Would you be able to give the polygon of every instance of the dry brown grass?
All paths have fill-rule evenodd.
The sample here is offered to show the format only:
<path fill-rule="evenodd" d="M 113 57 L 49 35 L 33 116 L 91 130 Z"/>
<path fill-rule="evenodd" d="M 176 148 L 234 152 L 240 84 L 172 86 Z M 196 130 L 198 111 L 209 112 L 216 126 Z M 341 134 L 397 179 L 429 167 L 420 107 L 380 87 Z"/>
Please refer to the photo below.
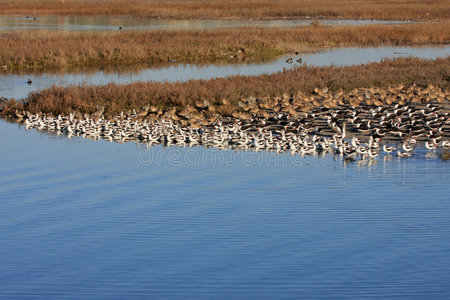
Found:
<path fill-rule="evenodd" d="M 292 70 L 271 75 L 251 76 L 238 76 L 209 80 L 196 80 L 180 83 L 136 83 L 125 85 L 110 84 L 102 86 L 92 86 L 52 87 L 38 92 L 32 93 L 24 100 L 23 108 L 20 102 L 8 102 L 9 112 L 13 109 L 25 109 L 33 113 L 40 112 L 55 114 L 74 112 L 91 113 L 95 112 L 97 106 L 105 106 L 105 115 L 114 115 L 134 108 L 138 109 L 148 104 L 164 107 L 193 105 L 197 101 L 207 100 L 212 104 L 217 106 L 218 112 L 228 114 L 237 109 L 237 104 L 241 97 L 255 96 L 260 97 L 268 95 L 272 97 L 282 95 L 283 93 L 296 94 L 300 91 L 307 94 L 311 94 L 315 87 L 327 87 L 331 91 L 336 91 L 341 89 L 349 91 L 355 88 L 372 87 L 386 87 L 390 85 L 402 83 L 409 84 L 415 83 L 420 86 L 426 86 L 431 83 L 446 90 L 449 88 L 450 74 L 450 58 L 433 60 L 409 59 L 387 60 L 383 62 L 359 66 L 341 67 L 309 67 L 305 66 Z M 225 109 L 219 105 L 224 97 L 232 104 Z"/>
<path fill-rule="evenodd" d="M 166 64 L 171 60 L 188 63 L 225 62 L 233 62 L 245 60 L 260 60 L 265 57 L 273 57 L 283 52 L 272 43 L 266 45 L 264 40 L 250 35 L 241 36 L 231 32 L 181 32 L 173 31 L 98 33 L 51 32 L 13 32 L 0 34 L 0 41 L 3 45 L 0 49 L 0 63 L 7 66 L 8 70 L 34 69 L 39 70 L 45 70 L 55 68 L 65 68 L 85 66 L 92 67 L 150 65 Z"/>
<path fill-rule="evenodd" d="M 390 26 L 384 25 L 376 25 L 357 27 L 342 27 L 316 26 L 289 28 L 238 28 L 207 31 L 160 31 L 138 32 L 81 33 L 73 32 L 0 32 L 0 65 L 6 65 L 9 71 L 26 70 L 30 69 L 43 70 L 59 68 L 125 66 L 144 66 L 166 64 L 171 58 L 184 63 L 202 63 L 219 62 L 228 63 L 240 61 L 259 61 L 272 58 L 285 52 L 316 50 L 325 47 L 362 46 L 448 44 L 450 40 L 450 22 Z"/>
<path fill-rule="evenodd" d="M 166 1 L 158 0 L 133 0 L 129 1 L 111 0 L 58 0 L 2 0 L 0 4 L 0 11 L 4 14 L 29 14 L 94 15 L 122 15 L 161 18 L 267 18 L 300 17 L 311 16 L 311 17 L 371 19 L 412 19 L 421 20 L 425 19 L 448 18 L 450 14 L 450 8 L 447 0 L 342 0 L 338 2 L 334 0 L 282 0 L 278 1 L 268 0 L 193 0 L 189 1 L 173 0 Z"/>

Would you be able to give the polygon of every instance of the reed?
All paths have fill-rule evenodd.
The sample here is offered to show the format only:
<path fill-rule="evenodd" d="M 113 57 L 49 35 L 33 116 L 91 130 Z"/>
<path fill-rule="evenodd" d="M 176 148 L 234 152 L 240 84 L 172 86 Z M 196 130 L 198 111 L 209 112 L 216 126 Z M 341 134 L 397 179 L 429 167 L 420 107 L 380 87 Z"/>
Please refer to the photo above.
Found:
<path fill-rule="evenodd" d="M 48 32 L 10 32 L 1 34 L 0 62 L 7 70 L 45 70 L 58 68 L 91 67 L 95 68 L 113 66 L 123 67 L 140 65 L 147 66 L 166 64 L 172 61 L 187 63 L 225 62 L 252 61 L 260 60 L 266 57 L 273 57 L 282 53 L 281 49 L 277 48 L 274 43 L 266 44 L 264 39 L 253 38 L 249 35 L 240 37 L 236 33 L 224 32 L 190 32 L 175 31 L 99 33 Z"/>
<path fill-rule="evenodd" d="M 418 20 L 442 18 L 448 18 L 450 11 L 447 0 L 424 1 L 420 0 L 340 0 L 338 4 L 333 0 L 283 0 L 279 1 L 265 0 L 249 0 L 245 1 L 237 0 L 194 0 L 188 1 L 174 0 L 170 1 L 152 0 L 133 0 L 129 1 L 109 0 L 99 0 L 95 1 L 87 0 L 4 0 L 0 2 L 0 11 L 4 14 L 29 14 L 90 15 L 120 15 L 156 18 L 279 18 L 299 17 L 332 18 L 383 19 L 414 19 Z"/>
<path fill-rule="evenodd" d="M 291 70 L 270 75 L 252 76 L 238 76 L 208 80 L 192 80 L 187 82 L 175 83 L 139 82 L 125 85 L 111 84 L 100 86 L 85 85 L 65 87 L 54 86 L 31 94 L 21 101 L 9 101 L 4 107 L 4 112 L 19 109 L 23 109 L 35 113 L 41 112 L 53 114 L 66 114 L 71 112 L 92 113 L 100 106 L 105 107 L 104 115 L 116 115 L 123 111 L 140 108 L 149 104 L 164 108 L 175 106 L 180 108 L 201 101 L 207 100 L 216 107 L 216 111 L 227 116 L 238 109 L 238 101 L 243 97 L 262 97 L 266 96 L 275 97 L 280 96 L 284 93 L 293 94 L 302 93 L 311 94 L 316 87 L 322 88 L 327 87 L 331 92 L 340 90 L 349 91 L 355 88 L 384 87 L 400 83 L 409 84 L 415 83 L 420 86 L 434 85 L 448 90 L 450 78 L 450 58 L 431 60 L 426 60 L 410 58 L 403 58 L 365 65 L 342 67 L 312 67 L 304 66 Z M 225 97 L 231 104 L 225 107 L 220 105 Z"/>
<path fill-rule="evenodd" d="M 327 47 L 399 45 L 415 45 L 446 44 L 450 43 L 450 21 L 435 23 L 426 23 L 390 26 L 384 25 L 375 25 L 356 27 L 326 26 L 318 25 L 305 27 L 283 28 L 242 28 L 196 31 L 163 31 L 129 32 L 123 31 L 99 33 L 59 32 L 50 31 L 40 32 L 0 32 L 0 62 L 3 72 L 23 70 L 46 70 L 62 68 L 91 67 L 96 68 L 134 66 L 150 66 L 166 64 L 174 60 L 183 63 L 219 63 L 252 62 L 270 59 L 286 52 L 308 52 Z"/>

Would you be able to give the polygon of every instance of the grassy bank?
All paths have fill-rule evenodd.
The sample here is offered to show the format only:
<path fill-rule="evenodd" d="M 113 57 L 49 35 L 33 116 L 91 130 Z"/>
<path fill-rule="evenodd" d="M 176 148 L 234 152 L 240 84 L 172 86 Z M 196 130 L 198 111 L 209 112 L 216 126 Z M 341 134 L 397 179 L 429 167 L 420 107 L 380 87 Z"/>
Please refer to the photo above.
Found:
<path fill-rule="evenodd" d="M 0 3 L 0 11 L 4 14 L 29 14 L 90 15 L 121 15 L 157 18 L 267 18 L 300 17 L 310 16 L 316 18 L 322 17 L 329 18 L 388 19 L 414 19 L 418 20 L 444 18 L 449 18 L 449 10 L 448 1 L 444 0 L 423 1 L 419 0 L 340 0 L 338 6 L 335 0 L 284 0 L 280 1 L 262 0 L 251 0 L 247 1 L 233 0 L 196 0 L 186 1 L 174 0 L 170 1 L 150 0 L 133 0 L 129 1 L 109 0 L 101 0 L 95 1 L 83 0 L 5 0 Z"/>
<path fill-rule="evenodd" d="M 244 61 L 248 62 L 265 60 L 286 52 L 317 50 L 326 47 L 363 46 L 448 44 L 450 40 L 450 22 L 427 23 L 396 26 L 376 25 L 357 27 L 333 27 L 320 25 L 292 28 L 240 28 L 205 31 L 178 31 L 118 32 L 98 33 L 57 32 L 52 31 L 42 32 L 0 32 L 0 62 L 3 72 L 23 70 L 45 70 L 62 68 L 126 66 L 146 66 L 166 64 L 173 60 L 184 63 L 228 63 Z"/>
<path fill-rule="evenodd" d="M 404 59 L 389 60 L 379 63 L 358 66 L 342 67 L 300 67 L 296 69 L 271 75 L 252 76 L 248 77 L 242 76 L 209 80 L 196 80 L 180 83 L 136 83 L 125 85 L 110 84 L 102 86 L 91 86 L 53 87 L 31 94 L 22 102 L 9 101 L 5 108 L 4 112 L 24 109 L 33 113 L 42 112 L 53 114 L 67 113 L 71 112 L 94 113 L 98 107 L 105 107 L 104 115 L 116 115 L 123 111 L 142 108 L 147 105 L 153 105 L 161 108 L 176 107 L 181 108 L 207 100 L 214 107 L 216 112 L 227 115 L 239 109 L 239 100 L 243 97 L 266 97 L 273 98 L 280 97 L 284 94 L 293 95 L 300 93 L 311 95 L 316 87 L 321 88 L 327 87 L 329 91 L 334 92 L 341 90 L 350 91 L 356 88 L 380 87 L 385 88 L 390 85 L 401 84 L 416 84 L 420 86 L 426 86 L 432 84 L 445 90 L 449 89 L 450 73 L 450 58 L 431 60 L 425 60 L 408 58 Z M 222 99 L 227 99 L 228 105 L 222 105 Z"/>

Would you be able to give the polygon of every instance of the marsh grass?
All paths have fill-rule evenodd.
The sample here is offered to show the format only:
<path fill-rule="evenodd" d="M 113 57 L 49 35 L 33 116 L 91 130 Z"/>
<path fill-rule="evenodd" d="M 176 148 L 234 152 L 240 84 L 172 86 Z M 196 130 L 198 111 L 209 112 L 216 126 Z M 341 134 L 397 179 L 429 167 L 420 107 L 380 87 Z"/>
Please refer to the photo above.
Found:
<path fill-rule="evenodd" d="M 450 22 L 440 22 L 390 26 L 384 25 L 375 25 L 356 27 L 327 26 L 317 25 L 305 27 L 283 28 L 241 28 L 195 31 L 175 31 L 119 32 L 91 33 L 45 31 L 6 32 L 0 33 L 0 62 L 3 72 L 23 70 L 46 70 L 62 68 L 90 67 L 101 68 L 116 66 L 151 66 L 167 64 L 174 60 L 183 63 L 220 63 L 253 62 L 267 60 L 287 52 L 306 52 L 331 47 L 360 46 L 448 44 L 450 40 Z"/>
<path fill-rule="evenodd" d="M 249 0 L 245 1 L 237 0 L 193 0 L 189 1 L 173 0 L 169 1 L 153 0 L 133 0 L 129 1 L 109 0 L 99 0 L 95 1 L 87 0 L 4 0 L 0 2 L 0 11 L 4 14 L 48 14 L 71 15 L 120 15 L 156 18 L 180 18 L 184 19 L 193 18 L 283 18 L 298 17 L 331 18 L 382 19 L 414 19 L 418 20 L 442 18 L 448 18 L 450 10 L 447 0 L 434 0 L 430 1 L 414 0 L 342 0 L 338 3 L 334 0 Z"/>
<path fill-rule="evenodd" d="M 56 114 L 73 112 L 90 113 L 95 112 L 98 106 L 105 106 L 105 115 L 116 115 L 123 111 L 140 108 L 148 104 L 164 108 L 175 106 L 180 108 L 190 104 L 206 100 L 216 107 L 218 113 L 228 115 L 238 109 L 238 101 L 243 97 L 262 97 L 266 96 L 275 97 L 280 96 L 284 93 L 293 94 L 300 92 L 311 94 L 316 87 L 327 87 L 331 91 L 337 91 L 341 89 L 349 91 L 355 88 L 382 87 L 401 83 L 410 84 L 414 83 L 420 86 L 426 86 L 430 83 L 447 90 L 449 86 L 450 74 L 450 58 L 431 60 L 426 60 L 411 58 L 403 58 L 365 65 L 342 67 L 312 67 L 304 66 L 291 70 L 270 75 L 252 76 L 237 76 L 208 80 L 194 80 L 176 83 L 138 82 L 125 85 L 111 84 L 100 86 L 85 85 L 65 87 L 56 86 L 33 93 L 21 101 L 9 101 L 4 110 L 24 109 L 34 113 L 41 112 Z M 226 107 L 220 105 L 222 98 L 228 99 L 230 105 Z"/>

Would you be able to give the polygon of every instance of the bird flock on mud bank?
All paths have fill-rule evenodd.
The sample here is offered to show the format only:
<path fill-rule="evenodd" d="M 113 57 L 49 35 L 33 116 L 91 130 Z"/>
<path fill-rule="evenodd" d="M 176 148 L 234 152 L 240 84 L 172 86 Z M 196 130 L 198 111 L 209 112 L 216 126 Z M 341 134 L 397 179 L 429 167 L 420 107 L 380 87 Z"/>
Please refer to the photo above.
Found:
<path fill-rule="evenodd" d="M 286 152 L 296 155 L 313 155 L 319 153 L 337 153 L 350 160 L 363 159 L 374 159 L 381 155 L 395 155 L 401 158 L 412 157 L 418 145 L 422 145 L 432 153 L 440 153 L 442 158 L 447 159 L 450 151 L 450 128 L 448 95 L 442 91 L 430 96 L 430 92 L 411 96 L 419 97 L 419 101 L 399 96 L 395 98 L 396 103 L 386 104 L 377 99 L 356 97 L 344 98 L 326 96 L 327 90 L 316 90 L 316 94 L 324 99 L 319 105 L 315 103 L 307 110 L 295 108 L 293 97 L 286 96 L 269 103 L 253 97 L 243 99 L 239 104 L 242 110 L 234 112 L 231 116 L 217 116 L 212 119 L 203 114 L 204 121 L 189 116 L 201 115 L 201 110 L 209 111 L 208 104 L 200 103 L 195 107 L 189 106 L 178 112 L 176 108 L 167 109 L 163 112 L 152 106 L 111 117 L 107 117 L 103 114 L 104 108 L 92 115 L 75 113 L 55 116 L 25 112 L 15 112 L 14 117 L 28 129 L 33 128 L 58 134 L 105 140 L 121 143 L 131 141 L 152 145 L 161 144 L 168 146 L 175 145 L 183 147 L 202 146 L 223 149 Z M 335 99 L 338 105 L 325 105 Z"/>

